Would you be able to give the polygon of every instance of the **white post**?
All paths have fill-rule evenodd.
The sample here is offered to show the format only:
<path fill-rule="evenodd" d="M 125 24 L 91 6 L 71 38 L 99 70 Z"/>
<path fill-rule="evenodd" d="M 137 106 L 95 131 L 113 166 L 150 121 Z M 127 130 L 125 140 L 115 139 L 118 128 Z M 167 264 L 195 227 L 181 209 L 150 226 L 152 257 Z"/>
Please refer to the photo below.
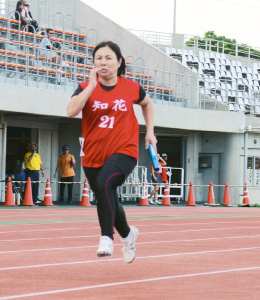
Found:
<path fill-rule="evenodd" d="M 176 32 L 176 1 L 178 0 L 174 0 L 174 4 L 173 19 L 173 34 L 177 33 Z"/>
<path fill-rule="evenodd" d="M 2 149 L 1 168 L 1 178 L 3 181 L 1 184 L 1 196 L 0 201 L 4 202 L 5 196 L 5 181 L 4 183 L 6 172 L 6 153 L 7 135 L 7 124 L 4 120 L 4 114 L 1 114 L 1 121 L 2 139 Z"/>

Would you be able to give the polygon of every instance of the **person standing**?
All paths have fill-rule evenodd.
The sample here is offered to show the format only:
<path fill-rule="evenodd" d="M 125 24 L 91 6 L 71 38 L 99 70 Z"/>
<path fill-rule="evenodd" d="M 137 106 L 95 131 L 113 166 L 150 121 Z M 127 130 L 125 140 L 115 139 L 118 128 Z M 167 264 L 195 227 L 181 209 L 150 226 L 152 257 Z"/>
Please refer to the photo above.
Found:
<path fill-rule="evenodd" d="M 154 184 L 154 189 L 151 193 L 148 199 L 149 203 L 152 204 L 161 204 L 158 200 L 159 185 L 162 183 L 162 175 L 161 177 L 162 171 L 162 166 L 165 166 L 166 164 L 166 163 L 163 159 L 158 153 L 157 156 L 160 168 L 159 171 L 155 171 L 153 165 L 154 164 L 151 164 L 152 176 L 152 181 Z M 152 199 L 153 195 L 154 197 L 154 202 Z"/>
<path fill-rule="evenodd" d="M 162 180 L 162 183 L 166 183 L 164 184 L 168 183 L 168 179 L 167 170 L 166 166 L 167 166 L 167 159 L 168 157 L 166 153 L 162 153 L 162 158 L 165 162 L 166 164 L 165 164 L 163 169 L 162 167 L 162 172 L 161 176 Z"/>
<path fill-rule="evenodd" d="M 39 170 L 44 178 L 45 171 L 44 173 L 42 162 L 40 155 L 36 152 L 37 150 L 37 144 L 33 142 L 32 142 L 27 146 L 28 151 L 25 155 L 24 159 L 25 167 L 26 179 L 27 181 L 29 176 L 30 177 L 32 182 L 31 185 L 32 185 L 32 189 L 33 203 L 37 204 L 42 202 L 38 199 L 39 191 Z"/>
<path fill-rule="evenodd" d="M 72 203 L 72 198 L 73 184 L 75 173 L 73 166 L 74 167 L 76 163 L 75 157 L 71 154 L 69 152 L 69 147 L 68 145 L 64 145 L 63 144 L 62 149 L 63 154 L 59 157 L 57 165 L 54 176 L 55 179 L 57 174 L 57 173 L 60 169 L 60 181 L 62 182 L 60 185 L 60 196 L 59 203 L 64 202 L 64 192 L 66 183 L 67 183 L 68 189 L 68 203 Z"/>
<path fill-rule="evenodd" d="M 84 154 L 82 161 L 85 174 L 97 199 L 97 208 L 99 221 L 101 229 L 101 236 L 97 256 L 113 255 L 113 243 L 114 227 L 118 232 L 123 243 L 123 253 L 125 262 L 130 263 L 134 260 L 136 254 L 135 247 L 135 241 L 138 235 L 138 229 L 133 226 L 129 227 L 124 210 L 118 199 L 117 187 L 121 185 L 132 171 L 137 163 L 138 156 L 139 126 L 133 108 L 134 103 L 140 105 L 146 124 L 145 149 L 151 142 L 156 150 L 156 139 L 154 135 L 154 114 L 152 102 L 139 83 L 121 76 L 125 73 L 126 65 L 119 46 L 108 40 L 97 45 L 93 52 L 94 67 L 90 72 L 89 81 L 80 83 L 67 106 L 67 113 L 69 117 L 76 117 L 82 110 L 82 135 L 83 141 L 82 150 Z"/>

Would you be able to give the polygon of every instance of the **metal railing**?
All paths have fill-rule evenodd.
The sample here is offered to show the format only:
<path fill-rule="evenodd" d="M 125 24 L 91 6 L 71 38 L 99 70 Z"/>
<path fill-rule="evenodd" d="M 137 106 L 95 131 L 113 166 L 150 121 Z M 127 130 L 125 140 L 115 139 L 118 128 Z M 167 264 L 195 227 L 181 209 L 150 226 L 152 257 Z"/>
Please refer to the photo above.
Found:
<path fill-rule="evenodd" d="M 144 41 L 150 44 L 157 45 L 173 46 L 172 45 L 172 34 L 170 33 L 161 32 L 149 31 L 140 30 L 132 29 L 128 29 L 128 30 L 140 38 Z"/>
<path fill-rule="evenodd" d="M 6 31 L 0 31 L 1 36 L 0 45 L 1 52 L 0 55 L 0 77 L 2 81 L 18 85 L 32 86 L 69 91 L 75 90 L 79 82 L 87 80 L 92 64 L 92 59 L 91 55 L 93 50 L 88 44 L 89 34 L 87 34 L 86 41 L 86 47 L 80 47 L 79 35 L 66 37 L 63 31 L 54 29 L 56 37 L 63 38 L 63 42 L 55 41 L 59 43 L 62 62 L 62 67 L 53 62 L 39 55 L 39 44 L 43 35 L 37 34 L 33 27 L 33 33 L 29 36 L 25 33 L 20 31 L 20 24 L 16 33 L 12 30 L 11 15 L 15 12 L 11 12 L 5 25 Z M 210 78 L 205 75 L 203 79 L 204 85 L 210 85 L 208 89 L 199 85 L 199 74 L 190 75 L 147 68 L 145 65 L 145 61 L 141 58 L 128 57 L 127 72 L 126 77 L 137 81 L 142 85 L 146 92 L 152 99 L 154 103 L 158 103 L 189 108 L 217 109 L 221 106 L 221 110 L 243 111 L 251 113 L 259 113 L 259 96 L 257 92 L 251 88 L 243 87 L 242 90 L 245 101 L 241 103 L 241 87 L 230 78 L 232 89 L 228 87 L 221 88 L 221 81 L 214 78 Z M 86 33 L 91 33 L 95 39 L 97 37 L 96 30 L 92 29 Z M 39 26 L 39 31 L 45 34 L 45 28 Z M 70 41 L 65 40 L 70 37 Z"/>
<path fill-rule="evenodd" d="M 91 53 L 94 49 L 86 47 L 82 49 L 82 53 L 64 50 L 64 45 L 61 44 L 60 52 L 62 61 L 61 66 L 55 62 L 51 61 L 49 53 L 54 53 L 55 51 L 45 50 L 46 54 L 42 56 L 39 51 L 39 38 L 33 35 L 31 43 L 27 42 L 25 34 L 22 38 L 17 38 L 11 41 L 7 39 L 0 40 L 0 81 L 17 85 L 39 87 L 48 89 L 71 90 L 75 90 L 79 82 L 87 81 L 89 73 L 92 68 L 92 60 Z M 182 74 L 167 72 L 134 65 L 128 63 L 126 76 L 140 83 L 155 103 L 160 103 L 180 106 L 185 107 L 193 107 L 199 103 L 195 98 L 196 92 L 196 87 L 193 76 L 185 76 Z M 36 38 L 36 44 L 33 43 Z"/>
<path fill-rule="evenodd" d="M 123 185 L 118 188 L 118 192 L 121 202 L 123 202 L 129 200 L 136 199 L 136 200 L 141 197 L 142 191 L 143 183 L 147 181 L 147 168 L 143 166 L 136 166 Z"/>
<path fill-rule="evenodd" d="M 127 72 L 126 77 L 138 81 L 143 87 L 154 103 L 158 103 L 183 107 L 209 109 L 219 109 L 218 105 L 222 105 L 222 110 L 243 111 L 250 113 L 260 113 L 260 91 L 253 89 L 239 81 L 230 78 L 221 80 L 210 76 L 206 76 L 200 80 L 200 86 L 194 83 L 198 80 L 198 76 L 185 76 L 182 74 L 166 72 L 135 65 L 127 65 L 132 72 Z M 44 56 L 39 56 L 39 48 L 34 45 L 28 45 L 21 39 L 22 44 L 5 41 L 0 41 L 0 81 L 17 85 L 30 86 L 49 89 L 69 91 L 75 90 L 79 82 L 86 81 L 92 66 L 92 59 L 85 53 L 68 53 L 61 50 L 62 67 L 49 60 L 48 55 Z"/>
<path fill-rule="evenodd" d="M 178 39 L 178 42 L 175 41 L 175 35 L 171 33 L 148 31 L 131 29 L 127 29 L 131 32 L 146 42 L 155 46 L 164 51 L 165 47 L 174 47 L 184 49 L 192 49 L 195 51 L 201 50 L 210 51 L 226 54 L 232 55 L 237 60 L 246 60 L 250 64 L 254 61 L 260 61 L 260 47 L 249 46 L 242 44 L 224 41 L 207 38 L 203 37 L 188 35 L 181 35 L 184 37 Z"/>
<path fill-rule="evenodd" d="M 182 168 L 167 167 L 163 167 L 161 168 L 167 169 L 168 176 L 169 190 L 169 195 L 168 197 L 172 199 L 176 199 L 178 203 L 179 202 L 184 199 L 184 169 Z M 164 195 L 164 189 L 166 185 L 165 183 L 159 185 L 158 198 L 159 198 L 163 199 Z M 150 194 L 154 188 L 154 184 L 148 184 L 148 192 L 149 196 Z"/>
<path fill-rule="evenodd" d="M 118 192 L 121 202 L 130 200 L 130 201 L 134 199 L 137 200 L 141 198 L 143 189 L 145 184 L 147 186 L 148 196 L 149 196 L 155 185 L 151 183 L 151 178 L 147 178 L 147 168 L 143 166 L 136 166 L 132 173 L 128 177 L 123 185 L 118 188 Z M 183 200 L 184 194 L 184 168 L 164 167 L 163 168 L 167 169 L 169 186 L 169 198 L 174 199 L 178 201 Z M 159 187 L 158 197 L 163 199 L 164 193 L 165 184 L 160 184 Z M 173 180 L 177 180 L 174 183 Z"/>

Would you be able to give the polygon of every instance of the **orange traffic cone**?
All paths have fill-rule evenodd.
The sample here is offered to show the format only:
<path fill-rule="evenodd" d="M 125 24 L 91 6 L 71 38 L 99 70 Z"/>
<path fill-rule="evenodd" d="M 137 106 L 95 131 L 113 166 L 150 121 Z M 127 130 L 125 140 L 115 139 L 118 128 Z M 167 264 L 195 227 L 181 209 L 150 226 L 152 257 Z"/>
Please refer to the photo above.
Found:
<path fill-rule="evenodd" d="M 82 202 L 78 205 L 81 206 L 91 206 L 89 198 L 88 180 L 86 179 L 85 179 L 83 191 L 81 201 Z"/>
<path fill-rule="evenodd" d="M 42 206 L 52 206 L 54 205 L 52 201 L 52 195 L 50 182 L 50 178 L 47 178 L 45 191 L 44 200 Z"/>
<path fill-rule="evenodd" d="M 226 181 L 225 186 L 223 201 L 223 204 L 226 205 L 231 205 L 229 191 L 228 181 L 227 183 Z"/>
<path fill-rule="evenodd" d="M 142 194 L 140 202 L 138 205 L 139 206 L 150 206 L 148 199 L 148 190 L 147 185 L 145 179 L 143 182 Z"/>
<path fill-rule="evenodd" d="M 28 177 L 25 191 L 24 200 L 22 206 L 34 206 L 32 194 L 31 179 L 32 178 Z"/>
<path fill-rule="evenodd" d="M 166 184 L 164 190 L 162 205 L 166 206 L 170 206 L 172 205 L 170 199 L 169 194 L 170 196 L 169 191 L 169 186 L 170 185 Z"/>
<path fill-rule="evenodd" d="M 190 182 L 190 186 L 189 191 L 188 200 L 186 206 L 196 206 L 194 194 L 193 186 L 192 182 Z"/>
<path fill-rule="evenodd" d="M 215 198 L 214 196 L 213 185 L 211 181 L 209 184 L 209 190 L 207 204 L 213 204 L 214 206 L 215 202 Z"/>
<path fill-rule="evenodd" d="M 249 196 L 248 192 L 247 183 L 245 183 L 245 185 L 243 197 L 243 204 L 248 205 L 250 205 Z"/>
<path fill-rule="evenodd" d="M 16 206 L 14 199 L 14 195 L 12 187 L 11 177 L 8 177 L 7 186 L 7 188 L 5 198 L 5 202 L 4 206 Z"/>

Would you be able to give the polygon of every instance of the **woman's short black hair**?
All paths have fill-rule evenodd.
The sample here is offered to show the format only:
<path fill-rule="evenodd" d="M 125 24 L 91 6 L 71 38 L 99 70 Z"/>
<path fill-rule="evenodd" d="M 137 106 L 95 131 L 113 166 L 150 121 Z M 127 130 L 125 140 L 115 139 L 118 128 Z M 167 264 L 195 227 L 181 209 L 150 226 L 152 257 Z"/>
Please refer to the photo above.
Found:
<path fill-rule="evenodd" d="M 125 60 L 123 57 L 119 46 L 111 41 L 106 41 L 99 43 L 95 48 L 93 52 L 93 61 L 94 63 L 95 54 L 99 49 L 104 47 L 108 47 L 116 54 L 118 62 L 121 58 L 122 60 L 120 67 L 119 66 L 117 75 L 120 76 L 123 74 L 125 74 L 126 64 L 125 65 Z"/>

